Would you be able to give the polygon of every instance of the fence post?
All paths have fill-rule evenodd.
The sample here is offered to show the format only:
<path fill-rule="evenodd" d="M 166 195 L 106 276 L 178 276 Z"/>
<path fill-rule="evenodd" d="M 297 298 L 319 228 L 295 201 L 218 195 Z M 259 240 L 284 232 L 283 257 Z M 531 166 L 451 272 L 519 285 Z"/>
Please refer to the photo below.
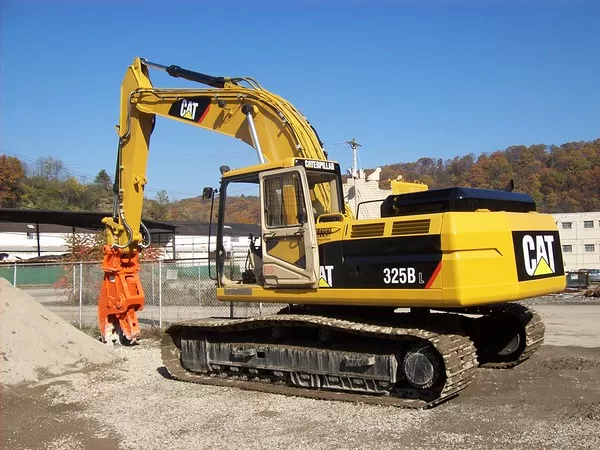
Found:
<path fill-rule="evenodd" d="M 82 288 L 83 284 L 83 264 L 80 260 L 79 265 L 79 327 L 81 330 L 82 326 L 82 316 L 83 296 Z"/>
<path fill-rule="evenodd" d="M 162 329 L 162 260 L 159 260 L 159 328 Z"/>
<path fill-rule="evenodd" d="M 17 264 L 15 260 L 14 264 L 13 279 L 13 286 L 16 287 L 17 287 Z"/>
<path fill-rule="evenodd" d="M 152 263 L 151 266 L 152 267 L 151 272 L 151 282 L 152 300 L 152 304 L 154 307 L 155 303 L 155 263 Z"/>

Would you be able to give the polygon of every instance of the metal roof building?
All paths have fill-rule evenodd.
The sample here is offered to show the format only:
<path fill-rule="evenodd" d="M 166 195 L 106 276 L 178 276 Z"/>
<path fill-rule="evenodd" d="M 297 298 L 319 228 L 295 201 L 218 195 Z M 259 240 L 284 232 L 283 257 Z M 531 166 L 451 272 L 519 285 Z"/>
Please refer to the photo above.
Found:
<path fill-rule="evenodd" d="M 0 208 L 0 252 L 23 259 L 67 253 L 66 235 L 78 233 L 93 233 L 105 229 L 101 219 L 112 214 L 103 212 L 63 211 L 21 209 Z M 197 222 L 163 222 L 151 220 L 143 220 L 149 230 L 153 244 L 164 246 L 166 250 L 165 257 L 175 259 L 183 257 L 194 257 L 207 254 L 208 248 L 209 224 Z M 247 239 L 250 234 L 257 236 L 260 232 L 258 225 L 244 224 L 231 224 L 225 226 L 226 243 L 235 247 L 235 243 L 247 246 Z M 211 250 L 214 246 L 216 231 L 216 224 L 212 225 Z"/>

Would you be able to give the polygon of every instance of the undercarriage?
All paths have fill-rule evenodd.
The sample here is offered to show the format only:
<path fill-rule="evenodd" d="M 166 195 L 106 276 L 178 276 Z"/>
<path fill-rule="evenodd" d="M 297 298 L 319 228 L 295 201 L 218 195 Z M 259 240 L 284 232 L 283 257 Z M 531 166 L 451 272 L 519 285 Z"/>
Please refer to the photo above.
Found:
<path fill-rule="evenodd" d="M 544 327 L 536 313 L 519 304 L 504 304 L 496 306 L 456 311 L 396 313 L 389 309 L 291 306 L 274 315 L 241 319 L 205 319 L 179 323 L 169 327 L 163 337 L 162 350 L 163 363 L 172 377 L 184 381 L 241 388 L 279 394 L 426 409 L 454 397 L 472 381 L 478 365 L 497 368 L 511 367 L 527 359 L 543 342 Z"/>

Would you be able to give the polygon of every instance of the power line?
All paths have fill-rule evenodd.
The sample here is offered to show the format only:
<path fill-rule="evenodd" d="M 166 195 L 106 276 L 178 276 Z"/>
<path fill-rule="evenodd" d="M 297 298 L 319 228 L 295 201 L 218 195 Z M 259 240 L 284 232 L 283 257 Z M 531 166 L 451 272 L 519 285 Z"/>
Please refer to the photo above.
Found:
<path fill-rule="evenodd" d="M 178 158 L 177 160 L 155 161 L 149 162 L 148 165 L 150 167 L 169 164 L 170 165 L 181 164 L 186 163 L 190 161 L 206 161 L 218 159 L 225 157 L 232 156 L 240 156 L 243 152 L 234 152 L 230 153 L 227 153 L 215 155 L 214 156 L 198 157 Z"/>
<path fill-rule="evenodd" d="M 17 159 L 26 160 L 26 162 L 39 163 L 44 157 L 35 158 L 25 155 L 17 153 L 11 152 L 4 148 L 0 148 L 1 151 L 7 154 L 19 158 Z M 96 177 L 85 173 L 76 171 L 64 165 L 63 161 L 55 160 L 61 162 L 62 166 L 61 170 L 67 173 L 67 174 L 76 176 L 80 178 L 87 179 L 91 179 Z"/>
<path fill-rule="evenodd" d="M 91 175 L 74 170 L 70 166 L 66 166 L 60 161 L 63 165 L 62 169 L 67 175 L 77 177 L 83 182 L 93 181 L 97 175 Z M 43 157 L 36 158 L 22 154 L 9 151 L 8 149 L 0 147 L 0 151 L 10 156 L 12 156 L 29 163 L 38 163 Z M 146 187 L 144 192 L 150 192 L 157 193 L 160 191 L 167 191 L 168 195 L 185 195 L 196 196 L 200 195 L 200 192 L 175 191 L 157 187 L 155 188 L 150 188 Z M 237 155 L 234 153 L 230 154 L 212 157 L 208 157 L 205 159 L 219 158 L 217 157 Z M 161 164 L 171 164 L 167 162 Z"/>

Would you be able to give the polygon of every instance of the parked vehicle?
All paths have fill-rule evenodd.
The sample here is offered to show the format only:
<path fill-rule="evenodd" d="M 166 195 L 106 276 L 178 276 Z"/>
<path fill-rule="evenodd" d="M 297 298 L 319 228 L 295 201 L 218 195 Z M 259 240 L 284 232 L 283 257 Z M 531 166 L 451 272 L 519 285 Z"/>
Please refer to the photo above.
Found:
<path fill-rule="evenodd" d="M 0 255 L 0 262 L 14 262 L 18 260 L 21 260 L 21 258 L 15 255 L 4 252 L 1 252 Z"/>
<path fill-rule="evenodd" d="M 588 278 L 590 283 L 600 283 L 600 269 L 583 269 L 580 271 L 584 271 L 588 273 Z"/>

